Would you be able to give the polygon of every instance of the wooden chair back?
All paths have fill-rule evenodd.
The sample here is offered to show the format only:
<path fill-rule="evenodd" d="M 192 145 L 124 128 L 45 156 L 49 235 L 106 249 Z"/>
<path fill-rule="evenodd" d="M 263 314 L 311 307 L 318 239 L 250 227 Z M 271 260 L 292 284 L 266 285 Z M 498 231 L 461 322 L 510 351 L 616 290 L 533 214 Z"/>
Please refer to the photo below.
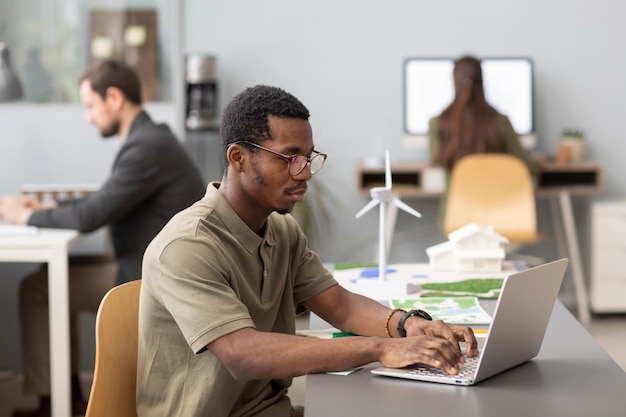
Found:
<path fill-rule="evenodd" d="M 137 364 L 139 295 L 142 281 L 136 280 L 112 288 L 104 297 L 99 307 L 96 318 L 96 355 L 94 375 L 89 398 L 87 411 L 85 417 L 137 417 L 136 408 L 136 372 Z"/>
<path fill-rule="evenodd" d="M 444 224 L 444 233 L 447 234 L 473 222 L 483 226 L 492 226 L 496 232 L 509 239 L 510 243 L 529 244 L 543 239 L 537 231 L 536 208 L 534 186 L 529 170 L 519 158 L 507 154 L 489 153 L 487 154 L 473 154 L 460 159 L 453 168 L 450 177 Z"/>

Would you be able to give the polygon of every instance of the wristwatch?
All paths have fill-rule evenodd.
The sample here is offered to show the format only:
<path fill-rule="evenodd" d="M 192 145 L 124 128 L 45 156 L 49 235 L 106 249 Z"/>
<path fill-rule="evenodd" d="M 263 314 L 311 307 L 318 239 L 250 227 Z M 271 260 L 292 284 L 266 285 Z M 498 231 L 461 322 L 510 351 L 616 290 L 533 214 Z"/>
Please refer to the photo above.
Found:
<path fill-rule="evenodd" d="M 428 320 L 432 321 L 432 317 L 428 313 L 423 310 L 419 309 L 415 310 L 415 309 L 407 312 L 401 317 L 398 323 L 397 329 L 400 337 L 406 337 L 406 331 L 404 327 L 405 321 L 411 316 L 417 316 L 422 318 Z"/>

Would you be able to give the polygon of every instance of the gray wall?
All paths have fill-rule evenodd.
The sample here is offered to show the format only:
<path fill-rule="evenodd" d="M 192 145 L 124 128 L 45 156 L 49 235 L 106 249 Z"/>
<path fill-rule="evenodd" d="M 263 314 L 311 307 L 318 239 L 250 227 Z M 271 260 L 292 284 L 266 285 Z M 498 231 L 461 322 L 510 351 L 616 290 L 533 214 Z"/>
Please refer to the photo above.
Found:
<path fill-rule="evenodd" d="M 353 216 L 368 200 L 357 193 L 355 169 L 360 160 L 390 150 L 393 159 L 424 160 L 424 151 L 407 146 L 402 135 L 402 62 L 409 56 L 457 56 L 468 52 L 481 56 L 530 56 L 535 62 L 536 122 L 540 151 L 552 154 L 563 127 L 579 127 L 588 134 L 589 157 L 605 165 L 606 196 L 619 197 L 626 195 L 626 184 L 619 181 L 626 158 L 615 151 L 618 111 L 626 94 L 623 70 L 626 66 L 626 56 L 619 41 L 626 38 L 623 18 L 626 6 L 612 0 L 573 3 L 565 0 L 485 1 L 445 0 L 434 2 L 408 0 L 376 1 L 321 0 L 314 2 L 240 0 L 236 2 L 197 0 L 185 0 L 184 29 L 186 51 L 214 54 L 218 60 L 219 97 L 222 106 L 243 88 L 259 83 L 278 85 L 298 96 L 311 111 L 316 147 L 329 154 L 329 161 L 319 176 L 342 201 L 327 240 L 318 250 L 326 261 L 369 261 L 375 257 L 377 237 L 377 216 L 374 211 L 357 220 Z M 94 129 L 82 122 L 82 111 L 76 106 L 5 106 L 0 106 L 0 194 L 11 193 L 23 182 L 98 182 L 105 178 L 117 146 L 116 141 L 100 142 Z M 425 248 L 443 240 L 435 225 L 436 202 L 406 201 L 425 215 L 420 221 L 400 213 L 390 262 L 426 261 Z M 3 341 L 0 350 L 0 369 L 19 367 L 15 288 L 28 265 L 0 266 L 1 285 L 0 326 Z M 197 147 L 207 154 L 202 158 L 213 166 L 218 149 L 216 135 L 207 134 L 207 142 Z M 582 241 L 586 241 L 586 205 L 581 199 L 576 206 Z M 545 201 L 539 204 L 541 227 L 551 232 Z M 547 259 L 556 256 L 550 239 L 538 249 Z M 204 171 L 206 178 L 218 180 L 221 170 L 212 166 Z M 173 119 L 173 109 L 162 109 L 159 120 Z"/>
<path fill-rule="evenodd" d="M 626 89 L 622 70 L 626 64 L 626 55 L 618 42 L 626 33 L 622 20 L 626 6 L 612 0 L 578 1 L 575 7 L 569 1 L 481 1 L 447 0 L 434 2 L 401 0 L 386 2 L 371 1 L 327 0 L 306 3 L 281 0 L 262 2 L 247 0 L 234 2 L 186 0 L 186 51 L 211 53 L 217 57 L 221 105 L 225 105 L 232 96 L 247 86 L 262 83 L 280 86 L 298 96 L 310 109 L 317 148 L 330 154 L 327 164 L 319 176 L 342 201 L 342 208 L 338 209 L 333 230 L 319 252 L 326 261 L 364 261 L 374 257 L 377 240 L 377 216 L 374 210 L 358 220 L 353 216 L 368 199 L 357 193 L 355 172 L 358 162 L 370 156 L 380 156 L 389 148 L 393 160 L 425 159 L 425 151 L 406 146 L 403 135 L 402 71 L 404 58 L 415 56 L 456 56 L 467 53 L 483 56 L 530 56 L 535 62 L 536 121 L 539 151 L 552 154 L 562 129 L 569 126 L 579 127 L 588 134 L 588 156 L 606 167 L 607 195 L 623 196 L 626 185 L 619 182 L 624 157 L 615 151 L 614 140 L 618 114 Z M 400 212 L 391 260 L 397 262 L 427 260 L 423 249 L 443 239 L 435 227 L 436 202 L 410 201 L 424 216 L 420 221 Z M 545 202 L 540 202 L 540 223 L 551 232 Z M 554 246 L 549 239 L 539 250 L 549 258 L 554 256 Z M 579 216 L 585 214 L 585 207 L 577 207 Z"/>

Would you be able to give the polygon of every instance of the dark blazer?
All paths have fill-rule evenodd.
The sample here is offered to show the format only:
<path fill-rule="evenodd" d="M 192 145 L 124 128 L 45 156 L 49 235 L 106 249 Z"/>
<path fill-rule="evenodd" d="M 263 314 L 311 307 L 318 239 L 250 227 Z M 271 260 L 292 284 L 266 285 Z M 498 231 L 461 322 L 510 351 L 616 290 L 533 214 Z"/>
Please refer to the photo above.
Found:
<path fill-rule="evenodd" d="M 111 175 L 98 191 L 83 198 L 61 203 L 57 208 L 36 211 L 31 216 L 27 224 L 42 227 L 75 229 L 81 232 L 89 232 L 109 224 L 116 257 L 119 265 L 118 279 L 119 283 L 141 278 L 141 266 L 143 254 L 148 244 L 168 221 L 175 214 L 203 197 L 205 190 L 204 183 L 190 158 L 167 125 L 154 123 L 143 110 L 133 122 L 128 135 L 115 158 Z"/>

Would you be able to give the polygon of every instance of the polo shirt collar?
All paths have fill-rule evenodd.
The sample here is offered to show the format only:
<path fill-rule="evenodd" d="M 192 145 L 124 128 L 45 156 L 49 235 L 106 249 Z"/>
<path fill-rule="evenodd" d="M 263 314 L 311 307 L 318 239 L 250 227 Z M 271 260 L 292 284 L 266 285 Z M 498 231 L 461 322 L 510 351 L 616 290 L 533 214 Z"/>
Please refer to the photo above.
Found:
<path fill-rule="evenodd" d="M 273 213 L 266 221 L 264 233 L 264 238 L 258 235 L 241 219 L 221 193 L 218 190 L 220 182 L 214 181 L 209 183 L 205 197 L 210 201 L 214 201 L 215 212 L 220 219 L 231 233 L 249 253 L 256 252 L 263 242 L 270 246 L 275 246 L 275 233 L 272 220 L 270 221 L 271 217 L 278 214 Z"/>

